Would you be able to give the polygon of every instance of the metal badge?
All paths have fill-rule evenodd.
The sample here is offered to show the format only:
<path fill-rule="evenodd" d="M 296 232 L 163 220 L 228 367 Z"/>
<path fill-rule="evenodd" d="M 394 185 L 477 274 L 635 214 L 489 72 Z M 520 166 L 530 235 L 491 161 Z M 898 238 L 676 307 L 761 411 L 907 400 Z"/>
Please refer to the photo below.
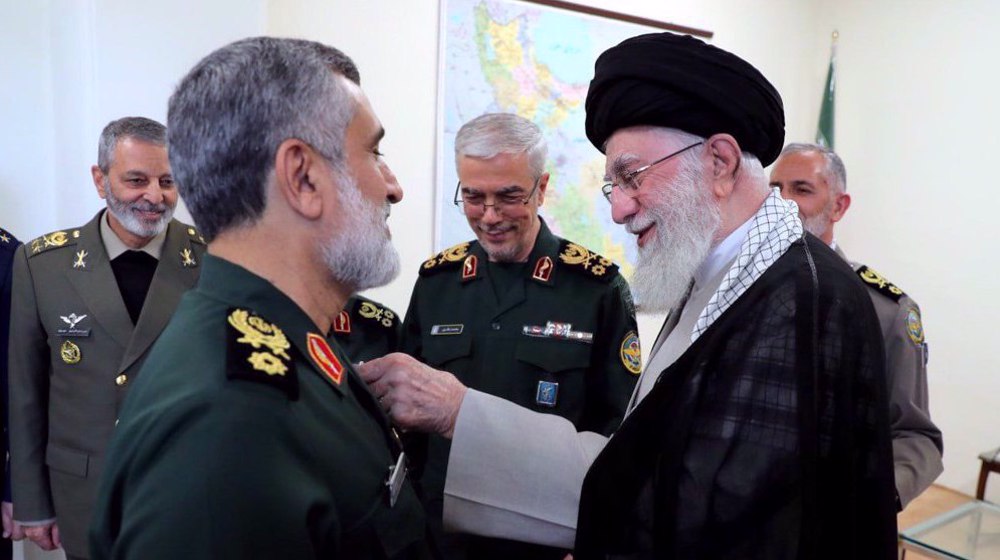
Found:
<path fill-rule="evenodd" d="M 453 335 L 457 335 L 462 333 L 464 329 L 464 324 L 444 324 L 442 325 L 432 325 L 430 333 L 432 336 Z"/>
<path fill-rule="evenodd" d="M 193 253 L 190 249 L 186 248 L 180 251 L 182 266 L 186 268 L 191 268 L 197 266 L 197 263 L 193 257 Z"/>
<path fill-rule="evenodd" d="M 76 254 L 75 260 L 73 264 L 73 268 L 86 268 L 86 264 L 85 259 L 89 254 L 84 250 L 79 250 Z"/>
<path fill-rule="evenodd" d="M 572 331 L 572 323 L 565 323 L 549 321 L 543 326 L 524 325 L 522 329 L 523 334 L 534 337 L 551 338 L 577 341 L 587 343 L 593 343 L 593 333 L 581 331 Z"/>
<path fill-rule="evenodd" d="M 557 382 L 539 381 L 536 392 L 536 404 L 548 407 L 555 407 L 557 402 L 559 384 Z"/>
<path fill-rule="evenodd" d="M 67 340 L 62 345 L 60 349 L 60 355 L 64 363 L 71 365 L 79 363 L 83 357 L 80 348 L 74 343 Z"/>
<path fill-rule="evenodd" d="M 406 456 L 405 452 L 401 452 L 395 465 L 389 467 L 389 473 L 385 484 L 389 490 L 389 506 L 394 507 L 399 495 L 407 475 Z"/>

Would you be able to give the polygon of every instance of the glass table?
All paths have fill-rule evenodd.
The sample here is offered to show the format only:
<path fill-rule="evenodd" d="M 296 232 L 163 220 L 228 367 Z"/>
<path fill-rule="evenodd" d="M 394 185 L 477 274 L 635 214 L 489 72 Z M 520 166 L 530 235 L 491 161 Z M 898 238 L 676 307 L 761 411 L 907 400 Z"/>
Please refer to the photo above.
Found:
<path fill-rule="evenodd" d="M 901 555 L 903 559 L 908 549 L 930 558 L 980 560 L 1000 560 L 1000 507 L 989 502 L 973 501 L 900 532 Z"/>

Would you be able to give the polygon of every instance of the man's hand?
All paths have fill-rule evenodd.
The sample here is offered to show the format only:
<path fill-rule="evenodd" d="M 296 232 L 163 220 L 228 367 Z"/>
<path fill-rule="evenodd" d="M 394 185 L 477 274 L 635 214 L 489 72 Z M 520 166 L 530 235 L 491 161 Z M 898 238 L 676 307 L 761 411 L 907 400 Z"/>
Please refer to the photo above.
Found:
<path fill-rule="evenodd" d="M 2 513 L 3 537 L 16 541 L 23 540 L 26 536 L 22 525 L 14 520 L 13 515 L 13 503 L 4 501 L 0 506 L 0 513 Z"/>
<path fill-rule="evenodd" d="M 61 547 L 61 541 L 59 537 L 58 525 L 54 522 L 53 523 L 39 526 L 29 526 L 24 528 L 25 535 L 38 546 L 42 549 L 48 551 L 54 550 Z"/>
<path fill-rule="evenodd" d="M 455 376 L 448 372 L 436 370 L 403 353 L 394 353 L 381 358 L 358 365 L 357 370 L 394 423 L 405 429 L 436 433 L 450 439 L 453 434 L 458 412 L 467 389 Z"/>

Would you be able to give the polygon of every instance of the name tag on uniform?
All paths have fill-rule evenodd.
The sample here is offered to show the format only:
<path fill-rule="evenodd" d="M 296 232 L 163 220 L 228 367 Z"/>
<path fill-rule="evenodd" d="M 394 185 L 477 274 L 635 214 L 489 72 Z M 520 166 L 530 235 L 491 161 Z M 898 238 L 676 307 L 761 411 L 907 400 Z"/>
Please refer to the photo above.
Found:
<path fill-rule="evenodd" d="M 56 330 L 56 335 L 63 337 L 88 337 L 92 329 L 78 327 L 79 323 L 80 323 L 89 316 L 85 314 L 79 315 L 73 313 L 66 315 L 60 315 L 60 319 L 68 326 L 65 328 L 60 328 Z"/>
<path fill-rule="evenodd" d="M 464 324 L 449 324 L 447 325 L 433 325 L 431 328 L 430 334 L 434 336 L 447 335 L 457 335 L 462 333 L 464 329 Z"/>
<path fill-rule="evenodd" d="M 523 326 L 523 334 L 534 337 L 552 338 L 577 341 L 589 344 L 593 342 L 593 333 L 572 330 L 572 324 L 548 321 L 545 326 L 539 326 L 527 325 Z"/>
<path fill-rule="evenodd" d="M 390 507 L 394 507 L 407 474 L 406 459 L 405 452 L 401 452 L 395 465 L 389 467 L 389 473 L 386 485 L 389 490 L 389 503 Z"/>

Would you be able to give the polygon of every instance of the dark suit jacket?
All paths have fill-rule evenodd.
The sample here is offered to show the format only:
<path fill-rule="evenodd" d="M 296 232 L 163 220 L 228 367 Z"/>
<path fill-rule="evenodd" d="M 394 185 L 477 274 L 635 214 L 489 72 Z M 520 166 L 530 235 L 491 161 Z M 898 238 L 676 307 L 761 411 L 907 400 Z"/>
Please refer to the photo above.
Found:
<path fill-rule="evenodd" d="M 194 228 L 171 220 L 157 268 L 137 324 L 133 325 L 119 291 L 99 230 L 103 210 L 82 228 L 49 233 L 23 246 L 15 255 L 9 364 L 12 480 L 16 519 L 25 522 L 57 519 L 64 548 L 70 555 L 87 557 L 87 530 L 107 447 L 129 385 L 137 374 L 148 350 L 168 322 L 182 294 L 195 284 L 205 245 Z"/>

